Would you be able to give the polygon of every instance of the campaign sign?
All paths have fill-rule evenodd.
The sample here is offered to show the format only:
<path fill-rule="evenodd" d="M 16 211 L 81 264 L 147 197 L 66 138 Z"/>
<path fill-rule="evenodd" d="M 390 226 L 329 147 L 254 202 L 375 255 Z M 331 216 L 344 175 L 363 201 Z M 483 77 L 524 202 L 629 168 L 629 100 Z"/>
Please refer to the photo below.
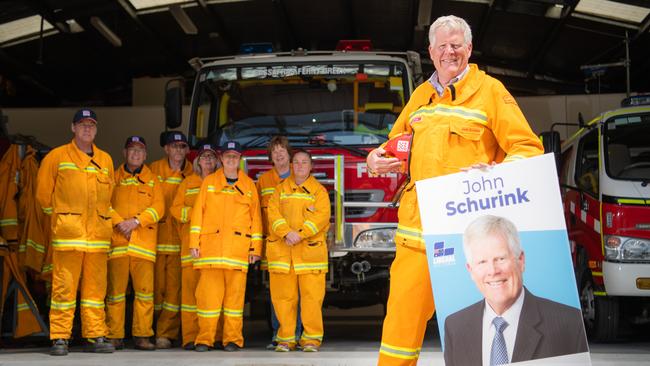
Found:
<path fill-rule="evenodd" d="M 446 365 L 483 365 L 516 363 L 554 365 L 590 365 L 590 361 L 564 218 L 554 158 L 552 154 L 540 156 L 420 181 L 416 183 L 419 206 L 439 329 Z"/>

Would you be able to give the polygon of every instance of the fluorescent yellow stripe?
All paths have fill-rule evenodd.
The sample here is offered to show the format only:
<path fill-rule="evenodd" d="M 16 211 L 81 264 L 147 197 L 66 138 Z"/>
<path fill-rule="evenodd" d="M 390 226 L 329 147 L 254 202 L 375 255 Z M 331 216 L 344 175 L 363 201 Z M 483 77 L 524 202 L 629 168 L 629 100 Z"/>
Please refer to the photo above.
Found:
<path fill-rule="evenodd" d="M 385 343 L 381 343 L 380 353 L 391 357 L 409 360 L 416 359 L 419 357 L 420 349 L 413 349 L 401 347 L 392 346 Z"/>
<path fill-rule="evenodd" d="M 148 213 L 149 213 L 154 221 L 154 222 L 158 222 L 160 217 L 159 216 L 159 215 L 155 209 L 151 207 L 148 208 L 144 211 Z"/>
<path fill-rule="evenodd" d="M 53 309 L 59 310 L 63 310 L 74 309 L 76 306 L 76 301 L 64 302 L 58 302 L 54 300 L 51 300 L 50 307 Z"/>
<path fill-rule="evenodd" d="M 409 120 L 420 115 L 431 115 L 454 116 L 477 122 L 483 125 L 487 125 L 487 114 L 485 111 L 458 106 L 447 105 L 443 104 L 438 104 L 433 107 L 423 107 L 414 112 L 409 116 Z"/>
<path fill-rule="evenodd" d="M 158 244 L 157 247 L 156 246 L 158 252 L 179 252 L 180 250 L 180 245 L 168 244 Z"/>
<path fill-rule="evenodd" d="M 233 317 L 243 317 L 243 310 L 234 309 L 224 308 L 223 310 L 223 314 L 226 316 Z"/>
<path fill-rule="evenodd" d="M 199 309 L 197 308 L 196 312 L 199 317 L 208 318 L 215 318 L 219 316 L 222 312 L 222 310 L 221 309 L 215 310 Z"/>
<path fill-rule="evenodd" d="M 290 268 L 290 263 L 284 262 L 268 262 L 268 268 L 271 269 L 284 269 L 289 270 Z"/>
<path fill-rule="evenodd" d="M 301 193 L 293 193 L 291 194 L 281 193 L 280 198 L 280 200 L 294 199 L 305 200 L 313 202 L 315 201 L 315 197 L 312 195 Z"/>
<path fill-rule="evenodd" d="M 194 195 L 199 193 L 200 189 L 201 188 L 188 188 L 190 189 L 186 189 L 185 195 Z"/>
<path fill-rule="evenodd" d="M 194 233 L 199 234 L 201 231 L 201 226 L 191 226 L 190 229 L 190 233 Z"/>
<path fill-rule="evenodd" d="M 112 296 L 110 294 L 106 299 L 108 303 L 115 303 L 124 302 L 126 298 L 125 294 L 123 293 L 115 295 Z"/>
<path fill-rule="evenodd" d="M 272 229 L 274 232 L 277 228 L 279 226 L 287 223 L 285 219 L 284 218 L 280 218 L 280 219 L 275 220 L 272 225 Z"/>
<path fill-rule="evenodd" d="M 311 230 L 313 234 L 317 234 L 318 233 L 318 229 L 316 225 L 316 224 L 309 220 L 305 220 L 305 225 Z"/>
<path fill-rule="evenodd" d="M 18 225 L 18 220 L 14 218 L 10 218 L 8 219 L 4 219 L 0 220 L 0 227 L 11 226 Z"/>
<path fill-rule="evenodd" d="M 53 248 L 69 248 L 92 249 L 104 249 L 108 250 L 110 247 L 110 242 L 106 241 L 93 241 L 71 240 L 63 240 L 57 239 L 52 241 Z"/>
<path fill-rule="evenodd" d="M 43 253 L 45 253 L 45 248 L 44 246 L 37 243 L 30 239 L 29 238 L 26 242 L 26 246 L 32 248 L 38 252 Z"/>
<path fill-rule="evenodd" d="M 135 298 L 139 300 L 148 302 L 152 302 L 154 298 L 154 294 L 152 293 L 143 293 L 135 291 Z"/>
<path fill-rule="evenodd" d="M 29 304 L 25 303 L 21 303 L 17 305 L 17 311 L 21 311 L 30 310 Z"/>
<path fill-rule="evenodd" d="M 165 302 L 163 302 L 162 307 L 163 310 L 165 310 L 173 312 L 177 312 L 180 310 L 180 306 L 178 305 L 172 304 Z"/>
<path fill-rule="evenodd" d="M 128 252 L 141 255 L 142 256 L 155 260 L 156 256 L 156 252 L 136 245 L 131 243 L 130 243 L 128 247 Z"/>
<path fill-rule="evenodd" d="M 262 189 L 261 194 L 262 196 L 269 195 L 273 194 L 275 192 L 275 188 L 271 187 L 273 188 L 266 188 Z"/>
<path fill-rule="evenodd" d="M 80 304 L 81 307 L 100 308 L 104 309 L 103 308 L 105 307 L 105 303 L 102 301 L 98 301 L 87 299 L 81 299 Z"/>
<path fill-rule="evenodd" d="M 196 313 L 197 311 L 197 306 L 195 305 L 191 305 L 181 304 L 181 311 L 183 312 L 187 312 Z"/>

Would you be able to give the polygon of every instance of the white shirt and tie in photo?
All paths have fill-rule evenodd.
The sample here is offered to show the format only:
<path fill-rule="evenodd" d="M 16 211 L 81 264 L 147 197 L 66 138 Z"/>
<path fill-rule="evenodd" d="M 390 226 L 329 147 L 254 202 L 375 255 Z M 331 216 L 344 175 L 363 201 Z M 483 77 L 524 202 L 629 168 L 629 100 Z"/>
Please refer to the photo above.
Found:
<path fill-rule="evenodd" d="M 482 338 L 484 342 L 482 349 L 482 366 L 493 366 L 511 363 L 516 338 L 520 315 L 522 310 L 525 293 L 523 289 L 514 304 L 501 315 L 497 315 L 486 301 L 483 315 Z M 497 362 L 504 360 L 497 355 L 502 353 L 497 341 L 497 332 L 494 320 L 499 317 L 504 320 L 507 324 L 502 331 L 505 342 L 505 348 L 507 352 L 505 356 L 505 362 Z"/>

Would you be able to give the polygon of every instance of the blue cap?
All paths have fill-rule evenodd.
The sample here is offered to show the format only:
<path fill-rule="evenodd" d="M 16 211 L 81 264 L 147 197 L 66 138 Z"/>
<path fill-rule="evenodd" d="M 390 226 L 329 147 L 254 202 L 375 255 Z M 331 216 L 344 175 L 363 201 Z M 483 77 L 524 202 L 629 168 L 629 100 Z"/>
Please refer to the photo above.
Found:
<path fill-rule="evenodd" d="M 240 143 L 236 141 L 227 141 L 222 147 L 221 149 L 222 153 L 229 152 L 227 151 L 232 151 L 236 152 L 240 154 L 242 153 L 242 148 Z"/>
<path fill-rule="evenodd" d="M 217 149 L 213 144 L 207 143 L 203 143 L 205 144 L 200 144 L 198 147 L 198 151 L 197 156 L 199 156 L 205 152 L 207 151 L 211 151 L 216 154 L 217 154 Z"/>
<path fill-rule="evenodd" d="M 173 143 L 180 142 L 187 144 L 187 139 L 185 135 L 181 132 L 175 131 L 171 131 L 167 133 L 165 140 L 165 145 Z"/>
<path fill-rule="evenodd" d="M 97 117 L 95 112 L 89 109 L 85 108 L 77 111 L 74 116 L 72 122 L 75 124 L 80 122 L 84 120 L 90 120 L 93 122 L 97 123 Z"/>
<path fill-rule="evenodd" d="M 144 147 L 146 148 L 146 142 L 144 138 L 140 136 L 129 136 L 126 140 L 124 147 L 127 148 L 131 145 L 134 144 L 140 144 Z"/>

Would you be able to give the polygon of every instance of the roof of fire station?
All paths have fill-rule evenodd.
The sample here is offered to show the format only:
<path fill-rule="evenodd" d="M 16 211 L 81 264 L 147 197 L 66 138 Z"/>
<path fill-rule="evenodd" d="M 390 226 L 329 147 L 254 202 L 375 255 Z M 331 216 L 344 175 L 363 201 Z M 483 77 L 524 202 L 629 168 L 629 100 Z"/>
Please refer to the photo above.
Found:
<path fill-rule="evenodd" d="M 465 18 L 471 26 L 474 35 L 471 61 L 502 81 L 517 96 L 567 94 L 626 92 L 626 64 L 628 59 L 631 91 L 650 92 L 650 5 L 647 0 L 314 0 L 310 1 L 290 0 L 5 0 L 0 8 L 0 107 L 95 105 L 130 105 L 133 78 L 183 76 L 191 84 L 194 72 L 187 61 L 192 58 L 237 54 L 242 44 L 268 41 L 276 52 L 300 48 L 311 50 L 332 50 L 341 39 L 370 39 L 375 50 L 393 51 L 416 50 L 422 55 L 424 73 L 432 72 L 433 67 L 427 55 L 427 27 L 439 16 L 452 14 Z"/>

